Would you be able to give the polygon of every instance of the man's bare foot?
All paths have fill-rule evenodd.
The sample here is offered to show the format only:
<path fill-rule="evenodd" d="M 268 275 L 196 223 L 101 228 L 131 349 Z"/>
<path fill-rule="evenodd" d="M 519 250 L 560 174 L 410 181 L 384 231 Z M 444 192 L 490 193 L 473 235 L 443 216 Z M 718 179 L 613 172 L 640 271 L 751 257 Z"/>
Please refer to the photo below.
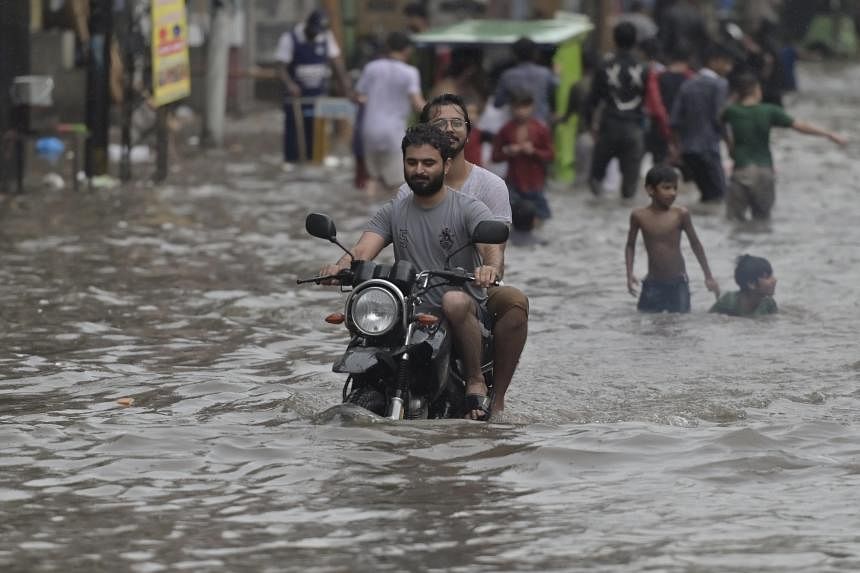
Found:
<path fill-rule="evenodd" d="M 493 392 L 493 398 L 491 406 L 491 412 L 496 413 L 500 413 L 504 411 L 505 407 L 504 395 L 497 392 Z"/>

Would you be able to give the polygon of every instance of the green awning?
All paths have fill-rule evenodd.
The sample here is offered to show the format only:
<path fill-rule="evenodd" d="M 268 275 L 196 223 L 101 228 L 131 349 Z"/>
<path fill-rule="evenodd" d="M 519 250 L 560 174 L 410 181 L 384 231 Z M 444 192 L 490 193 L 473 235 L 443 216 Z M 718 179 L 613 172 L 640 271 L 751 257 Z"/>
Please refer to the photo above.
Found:
<path fill-rule="evenodd" d="M 486 45 L 491 44 L 509 45 L 522 37 L 528 37 L 536 43 L 544 45 L 556 45 L 584 35 L 594 29 L 589 17 L 578 14 L 568 14 L 551 20 L 540 20 L 520 21 L 471 19 L 447 26 L 434 28 L 411 37 L 417 45 L 442 44 L 453 45 L 476 44 Z"/>

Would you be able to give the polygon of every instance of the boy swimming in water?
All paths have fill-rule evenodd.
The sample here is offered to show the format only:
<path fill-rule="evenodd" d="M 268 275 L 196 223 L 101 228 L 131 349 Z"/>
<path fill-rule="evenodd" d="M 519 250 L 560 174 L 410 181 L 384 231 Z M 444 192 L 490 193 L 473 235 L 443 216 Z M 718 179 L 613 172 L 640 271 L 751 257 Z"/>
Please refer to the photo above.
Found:
<path fill-rule="evenodd" d="M 777 280 L 773 275 L 772 267 L 767 259 L 746 254 L 737 258 L 734 276 L 740 291 L 726 293 L 711 307 L 710 312 L 725 314 L 732 316 L 757 316 L 777 313 L 777 305 L 773 297 Z"/>
<path fill-rule="evenodd" d="M 718 297 L 719 287 L 711 272 L 702 246 L 693 227 L 690 213 L 685 207 L 673 206 L 678 190 L 678 173 L 670 166 L 658 165 L 648 171 L 645 182 L 646 190 L 651 199 L 650 206 L 635 209 L 631 214 L 628 238 L 625 251 L 628 291 L 635 297 L 637 280 L 633 273 L 636 239 L 641 228 L 648 257 L 648 274 L 644 280 L 637 307 L 641 312 L 690 312 L 690 296 L 688 280 L 680 245 L 681 233 L 686 233 L 692 249 L 704 273 L 706 287 Z"/>

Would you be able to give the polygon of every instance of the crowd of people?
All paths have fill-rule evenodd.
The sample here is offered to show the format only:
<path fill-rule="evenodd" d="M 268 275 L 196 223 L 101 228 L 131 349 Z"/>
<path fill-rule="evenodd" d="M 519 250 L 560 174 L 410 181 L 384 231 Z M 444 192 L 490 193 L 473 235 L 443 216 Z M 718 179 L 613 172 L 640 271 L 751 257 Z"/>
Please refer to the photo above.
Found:
<path fill-rule="evenodd" d="M 425 98 L 409 35 L 397 31 L 388 35 L 385 52 L 365 65 L 354 87 L 344 80 L 343 91 L 361 105 L 355 145 L 358 168 L 366 170 L 366 189 L 393 197 L 373 218 L 353 251 L 358 257 L 374 258 L 387 244 L 393 244 L 396 258 L 406 258 L 422 269 L 443 265 L 457 235 L 468 235 L 481 218 L 500 218 L 525 235 L 552 215 L 546 188 L 554 154 L 552 128 L 576 113 L 580 118 L 577 152 L 591 160 L 577 162 L 593 195 L 603 197 L 609 164 L 616 160 L 621 174 L 620 195 L 625 202 L 637 196 L 645 156 L 653 162 L 643 181 L 650 204 L 632 211 L 625 253 L 628 288 L 642 312 L 690 312 L 689 279 L 681 251 L 681 235 L 686 235 L 704 274 L 705 286 L 718 298 L 710 311 L 739 316 L 775 313 L 773 268 L 766 259 L 749 255 L 738 257 L 735 279 L 740 290 L 721 294 L 693 225 L 690 209 L 675 204 L 681 180 L 693 181 L 704 204 L 723 204 L 730 220 L 769 220 L 775 199 L 775 181 L 769 134 L 772 128 L 789 128 L 844 144 L 843 136 L 795 118 L 781 106 L 782 90 L 790 84 L 776 76 L 792 74 L 779 63 L 780 53 L 770 38 L 774 25 L 766 21 L 753 34 L 710 37 L 703 15 L 694 0 L 678 0 L 655 21 L 639 1 L 618 19 L 613 31 L 615 50 L 599 60 L 586 53 L 583 63 L 585 77 L 571 88 L 566 110 L 553 109 L 558 80 L 533 41 L 523 37 L 512 46 L 514 65 L 486 74 L 474 49 L 452 51 L 447 72 Z M 479 420 L 504 409 L 504 397 L 527 338 L 528 297 L 513 286 L 490 286 L 503 276 L 505 247 L 480 246 L 466 264 L 474 265 L 477 291 L 446 292 L 436 305 L 449 322 L 467 370 L 471 417 Z M 299 101 L 317 92 L 325 66 L 340 67 L 339 52 L 317 11 L 303 25 L 303 37 L 316 48 L 303 47 L 298 31 L 291 32 L 292 59 L 283 59 L 289 97 L 285 106 L 285 161 L 296 161 L 296 150 L 313 144 L 287 145 L 286 138 L 301 139 Z M 495 332 L 496 391 L 489 396 L 474 353 L 481 324 Z M 641 232 L 648 258 L 648 273 L 640 284 L 633 271 L 637 237 Z M 329 276 L 350 263 L 346 257 L 321 272 Z M 504 166 L 499 175 L 481 165 L 484 161 Z M 419 114 L 416 125 L 407 128 L 413 113 Z M 481 153 L 481 144 L 486 143 L 490 153 Z M 727 179 L 726 163 L 734 163 Z M 295 61 L 304 52 L 307 61 Z"/>

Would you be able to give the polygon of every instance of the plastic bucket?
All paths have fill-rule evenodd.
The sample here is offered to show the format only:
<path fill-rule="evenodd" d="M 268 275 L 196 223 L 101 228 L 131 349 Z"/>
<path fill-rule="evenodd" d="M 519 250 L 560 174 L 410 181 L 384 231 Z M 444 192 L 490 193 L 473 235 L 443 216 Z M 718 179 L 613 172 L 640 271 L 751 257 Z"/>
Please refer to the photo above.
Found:
<path fill-rule="evenodd" d="M 53 79 L 49 76 L 19 76 L 14 78 L 10 89 L 10 93 L 13 104 L 34 106 L 49 107 L 53 105 L 52 94 L 54 84 Z"/>

